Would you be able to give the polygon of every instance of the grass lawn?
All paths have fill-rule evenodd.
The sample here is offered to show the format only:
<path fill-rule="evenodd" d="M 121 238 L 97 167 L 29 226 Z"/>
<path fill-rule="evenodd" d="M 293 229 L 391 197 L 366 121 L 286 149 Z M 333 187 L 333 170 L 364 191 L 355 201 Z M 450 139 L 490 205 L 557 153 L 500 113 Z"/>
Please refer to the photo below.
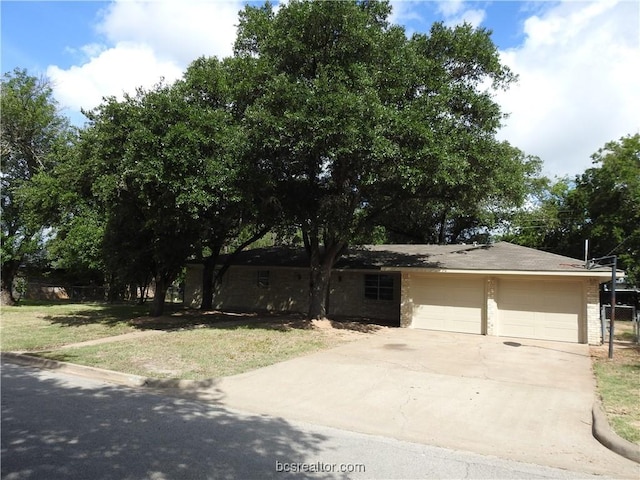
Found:
<path fill-rule="evenodd" d="M 22 306 L 2 309 L 2 351 L 39 351 L 37 355 L 46 358 L 157 378 L 206 379 L 236 374 L 330 347 L 362 335 L 380 327 L 349 322 L 338 325 L 343 328 L 332 328 L 294 316 L 264 316 L 216 313 L 210 314 L 176 308 L 167 315 L 159 318 L 144 317 L 148 307 L 64 304 Z M 60 348 L 65 345 L 127 333 L 148 330 L 160 331 L 156 334 L 94 345 Z"/>
<path fill-rule="evenodd" d="M 90 304 L 76 304 L 61 302 L 24 302 L 18 306 L 2 307 L 0 318 L 0 347 L 2 351 L 30 351 L 54 348 L 62 345 L 96 339 L 135 331 L 136 327 L 130 320 L 149 311 L 147 306 Z"/>
<path fill-rule="evenodd" d="M 42 355 L 48 358 L 156 378 L 178 378 L 198 380 L 233 375 L 339 344 L 341 340 L 317 330 L 280 325 L 275 323 L 243 325 L 232 327 L 209 327 L 178 331 L 132 340 L 48 352 Z"/>
<path fill-rule="evenodd" d="M 631 322 L 625 321 L 618 321 L 615 326 L 616 332 L 614 338 L 614 359 L 608 360 L 608 344 L 590 349 L 592 353 L 593 366 L 597 381 L 598 389 L 603 405 L 611 426 L 618 435 L 634 443 L 640 444 L 640 346 L 633 343 L 632 326 Z"/>

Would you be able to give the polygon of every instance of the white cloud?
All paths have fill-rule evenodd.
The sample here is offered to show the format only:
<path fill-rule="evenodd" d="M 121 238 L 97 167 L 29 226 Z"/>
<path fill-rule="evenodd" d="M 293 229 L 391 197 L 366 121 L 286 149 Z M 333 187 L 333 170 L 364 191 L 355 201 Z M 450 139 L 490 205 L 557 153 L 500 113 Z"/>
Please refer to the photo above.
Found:
<path fill-rule="evenodd" d="M 449 17 L 457 15 L 463 8 L 464 0 L 440 0 L 438 3 L 438 11 L 444 15 L 445 17 Z"/>
<path fill-rule="evenodd" d="M 103 96 L 115 96 L 121 98 L 124 92 L 133 93 L 138 86 L 149 87 L 158 83 L 163 76 L 168 83 L 174 81 L 182 75 L 182 69 L 172 61 L 159 61 L 150 47 L 143 45 L 121 42 L 112 48 L 105 50 L 85 64 L 64 70 L 56 66 L 50 66 L 47 71 L 47 76 L 52 80 L 57 100 L 65 107 L 76 110 L 93 108 L 100 104 Z"/>
<path fill-rule="evenodd" d="M 129 41 L 149 45 L 159 57 L 168 58 L 184 66 L 201 55 L 224 57 L 232 54 L 232 45 L 235 38 L 238 12 L 242 7 L 241 1 L 188 1 L 164 0 L 147 2 L 131 1 L 118 1 L 111 3 L 103 13 L 103 18 L 97 29 L 112 42 Z"/>
<path fill-rule="evenodd" d="M 465 8 L 465 0 L 439 0 L 437 9 L 444 17 L 446 25 L 451 27 L 456 25 L 460 25 L 464 23 L 468 23 L 475 27 L 479 27 L 486 17 L 486 12 L 481 9 L 469 9 Z"/>
<path fill-rule="evenodd" d="M 591 166 L 590 155 L 607 142 L 640 130 L 640 59 L 639 24 L 640 6 L 634 2 L 565 2 L 548 9 L 545 13 L 530 17 L 524 24 L 525 42 L 519 47 L 502 52 L 502 60 L 520 75 L 520 81 L 506 92 L 501 92 L 496 96 L 506 112 L 512 112 L 499 136 L 530 154 L 537 155 L 545 162 L 545 173 L 558 176 L 579 174 Z"/>
<path fill-rule="evenodd" d="M 169 82 L 179 78 L 190 62 L 201 56 L 228 56 L 232 54 L 232 46 L 236 35 L 237 15 L 242 6 L 239 0 L 218 1 L 188 0 L 131 1 L 119 0 L 111 3 L 101 12 L 96 31 L 103 36 L 105 42 L 73 47 L 74 51 L 83 54 L 80 63 L 67 69 L 62 69 L 55 65 L 48 66 L 47 74 L 53 80 L 55 95 L 62 106 L 72 110 L 89 109 L 99 105 L 103 96 L 121 96 L 123 92 L 133 93 L 137 87 L 149 88 L 164 78 Z"/>
<path fill-rule="evenodd" d="M 447 18 L 445 25 L 450 26 L 460 25 L 464 23 L 468 23 L 475 27 L 479 27 L 482 23 L 486 17 L 486 13 L 484 10 L 476 9 L 470 9 L 464 11 L 458 15 L 451 17 Z"/>
<path fill-rule="evenodd" d="M 421 2 L 418 0 L 391 0 L 390 4 L 391 4 L 392 10 L 388 20 L 391 24 L 405 25 L 404 24 L 409 21 L 422 21 L 424 20 L 417 10 Z"/>

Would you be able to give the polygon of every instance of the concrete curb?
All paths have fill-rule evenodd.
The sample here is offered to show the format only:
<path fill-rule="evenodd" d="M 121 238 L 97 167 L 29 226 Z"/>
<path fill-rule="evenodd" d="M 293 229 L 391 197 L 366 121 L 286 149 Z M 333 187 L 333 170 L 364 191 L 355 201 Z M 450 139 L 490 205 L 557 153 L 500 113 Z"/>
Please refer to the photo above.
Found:
<path fill-rule="evenodd" d="M 209 389 L 217 383 L 217 379 L 189 380 L 172 378 L 162 379 L 118 372 L 99 368 L 80 365 L 38 357 L 22 353 L 12 352 L 1 352 L 2 361 L 27 366 L 56 370 L 107 382 L 133 387 L 142 387 L 164 389 L 175 389 L 190 392 Z"/>
<path fill-rule="evenodd" d="M 626 440 L 617 435 L 611 428 L 607 418 L 600 404 L 597 400 L 593 405 L 592 414 L 592 432 L 594 437 L 603 445 L 614 452 L 630 460 L 640 463 L 640 446 Z"/>
<path fill-rule="evenodd" d="M 2 352 L 1 357 L 2 361 L 27 366 L 37 367 L 46 369 L 57 370 L 112 383 L 135 387 L 146 386 L 147 379 L 141 376 L 112 371 L 98 368 L 85 366 L 37 357 L 31 355 L 13 352 Z"/>

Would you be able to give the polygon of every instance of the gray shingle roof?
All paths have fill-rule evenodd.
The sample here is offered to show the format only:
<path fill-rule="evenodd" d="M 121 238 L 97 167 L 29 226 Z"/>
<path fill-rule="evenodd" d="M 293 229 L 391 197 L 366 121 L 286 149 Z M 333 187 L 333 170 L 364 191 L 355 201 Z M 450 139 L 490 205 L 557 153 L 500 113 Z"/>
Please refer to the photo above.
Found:
<path fill-rule="evenodd" d="M 547 272 L 587 272 L 583 261 L 505 242 L 499 242 L 494 244 L 470 245 L 373 245 L 351 248 L 337 262 L 335 269 L 367 269 L 422 268 L 452 270 L 499 270 Z M 275 266 L 304 267 L 309 266 L 305 249 L 285 247 L 273 247 L 248 250 L 240 254 L 234 261 L 234 265 Z M 603 272 L 609 269 L 598 268 L 593 271 Z"/>

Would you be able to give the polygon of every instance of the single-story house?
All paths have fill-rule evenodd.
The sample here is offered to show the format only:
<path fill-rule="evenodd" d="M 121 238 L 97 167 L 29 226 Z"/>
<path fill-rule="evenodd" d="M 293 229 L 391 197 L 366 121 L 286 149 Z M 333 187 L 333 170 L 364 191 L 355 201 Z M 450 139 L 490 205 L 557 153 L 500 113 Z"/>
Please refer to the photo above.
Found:
<path fill-rule="evenodd" d="M 376 245 L 352 248 L 338 260 L 331 275 L 328 308 L 328 316 L 350 316 L 378 319 L 403 327 L 501 336 L 595 344 L 601 344 L 602 338 L 599 305 L 599 285 L 611 279 L 611 270 L 607 268 L 586 268 L 584 261 L 503 242 L 483 245 Z M 309 280 L 307 255 L 303 249 L 276 247 L 247 250 L 237 256 L 224 276 L 214 299 L 214 306 L 221 309 L 259 311 L 306 312 L 308 305 Z M 190 264 L 187 268 L 185 287 L 185 304 L 198 307 L 201 301 L 202 264 Z"/>

